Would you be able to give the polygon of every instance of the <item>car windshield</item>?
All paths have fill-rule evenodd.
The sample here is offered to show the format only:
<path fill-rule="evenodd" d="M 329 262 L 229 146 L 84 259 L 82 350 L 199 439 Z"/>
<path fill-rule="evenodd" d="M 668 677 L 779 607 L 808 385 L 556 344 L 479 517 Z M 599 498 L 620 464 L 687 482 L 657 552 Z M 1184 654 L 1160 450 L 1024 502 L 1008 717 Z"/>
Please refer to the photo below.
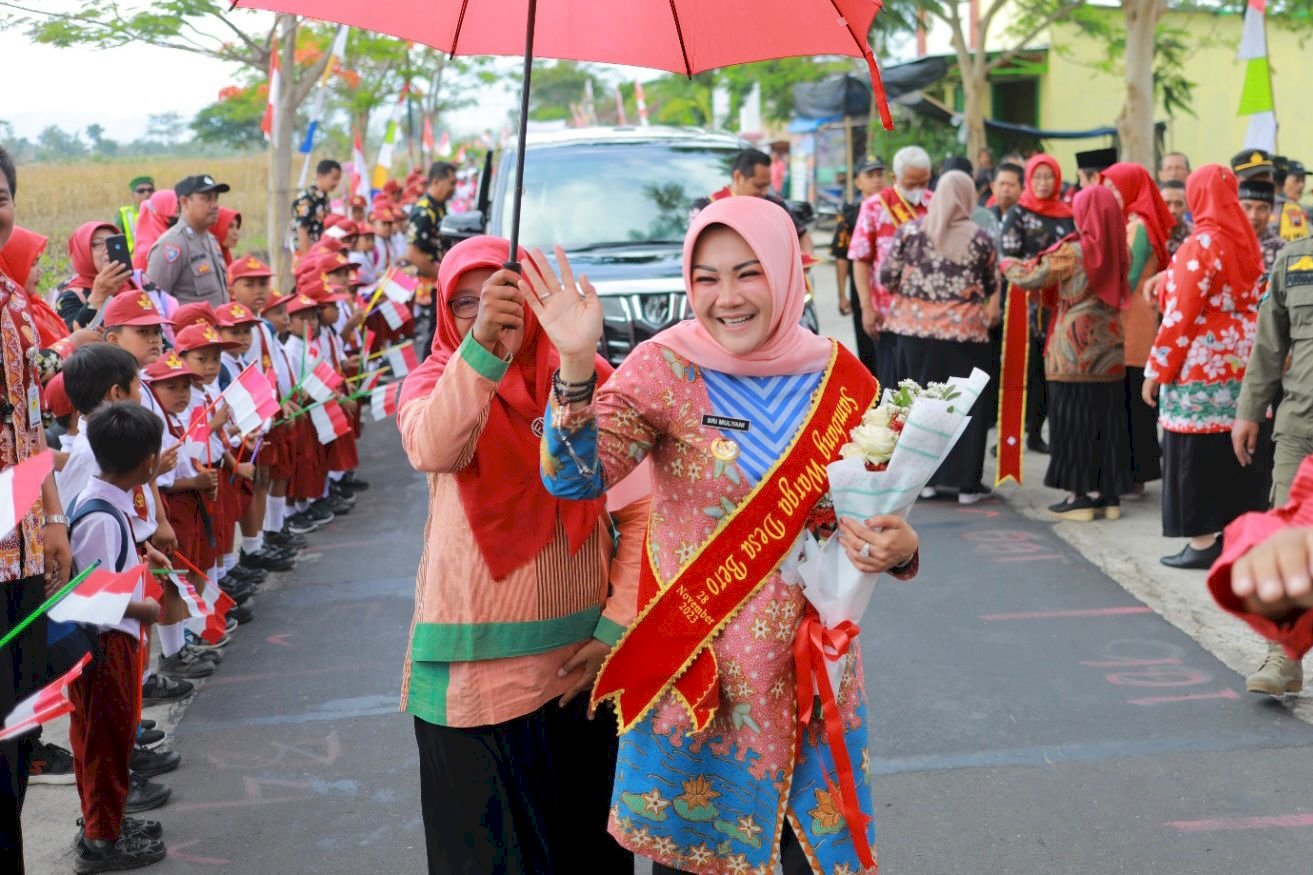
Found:
<path fill-rule="evenodd" d="M 524 245 L 548 249 L 555 244 L 571 250 L 650 242 L 682 242 L 693 201 L 726 186 L 736 150 L 721 147 L 672 145 L 660 143 L 623 143 L 532 149 L 526 154 L 525 186 L 520 237 Z M 507 185 L 502 220 L 508 231 L 512 209 L 513 184 Z"/>

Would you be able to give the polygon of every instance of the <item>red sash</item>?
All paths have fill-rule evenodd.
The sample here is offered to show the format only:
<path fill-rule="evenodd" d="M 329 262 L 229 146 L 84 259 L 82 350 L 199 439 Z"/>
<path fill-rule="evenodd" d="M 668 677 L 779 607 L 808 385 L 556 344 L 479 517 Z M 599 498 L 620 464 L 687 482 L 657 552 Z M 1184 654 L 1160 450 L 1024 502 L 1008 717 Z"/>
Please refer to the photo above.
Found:
<path fill-rule="evenodd" d="M 1011 478 L 1020 484 L 1022 480 L 1022 440 L 1026 402 L 1028 365 L 1031 342 L 1026 289 L 1013 286 L 1008 289 L 1003 320 L 1003 337 L 999 386 L 998 427 L 999 433 L 997 463 L 996 486 Z"/>
<path fill-rule="evenodd" d="M 838 450 L 878 394 L 878 385 L 858 359 L 835 342 L 831 360 L 804 421 L 789 448 L 713 536 L 673 580 L 665 584 L 652 564 L 650 544 L 645 547 L 639 592 L 657 592 L 613 650 L 600 671 L 592 696 L 594 703 L 613 698 L 621 733 L 640 722 L 671 686 L 689 711 L 695 730 L 704 730 L 714 717 L 718 702 L 718 669 L 710 643 L 767 580 L 795 542 L 813 506 L 829 488 L 825 466 L 838 458 Z"/>
<path fill-rule="evenodd" d="M 890 186 L 881 190 L 878 196 L 888 212 L 895 226 L 900 227 L 916 218 L 916 211 L 897 191 L 895 187 Z"/>

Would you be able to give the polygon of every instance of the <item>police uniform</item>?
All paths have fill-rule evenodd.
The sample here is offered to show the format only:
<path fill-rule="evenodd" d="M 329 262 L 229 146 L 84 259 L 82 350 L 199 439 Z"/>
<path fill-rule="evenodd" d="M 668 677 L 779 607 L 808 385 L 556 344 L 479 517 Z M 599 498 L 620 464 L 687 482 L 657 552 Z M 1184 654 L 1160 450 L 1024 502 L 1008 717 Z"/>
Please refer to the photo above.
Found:
<path fill-rule="evenodd" d="M 1279 256 L 1271 275 L 1268 291 L 1260 305 L 1255 340 L 1242 385 L 1237 408 L 1237 418 L 1264 423 L 1269 405 L 1276 399 L 1279 388 L 1282 394 L 1276 413 L 1274 432 L 1276 443 L 1273 473 L 1273 499 L 1277 506 L 1284 504 L 1297 469 L 1304 458 L 1313 453 L 1313 237 L 1289 243 Z M 1288 355 L 1291 361 L 1289 370 L 1284 370 Z"/>
<path fill-rule="evenodd" d="M 159 237 L 151 249 L 148 258 L 147 273 L 155 283 L 172 294 L 182 304 L 205 302 L 216 308 L 227 302 L 226 264 L 217 239 L 208 230 L 197 232 L 184 221 L 180 221 Z M 217 183 L 209 176 L 187 178 L 176 186 L 180 197 L 210 191 L 222 193 L 230 190 L 227 185 Z"/>
<path fill-rule="evenodd" d="M 1301 239 L 1309 236 L 1310 232 L 1307 214 L 1300 204 L 1281 195 L 1277 197 L 1275 214 L 1273 222 L 1279 235 L 1283 240 L 1290 241 Z M 1293 174 L 1300 176 L 1305 176 L 1305 168 L 1300 161 L 1286 160 L 1281 175 L 1283 183 L 1286 176 Z"/>

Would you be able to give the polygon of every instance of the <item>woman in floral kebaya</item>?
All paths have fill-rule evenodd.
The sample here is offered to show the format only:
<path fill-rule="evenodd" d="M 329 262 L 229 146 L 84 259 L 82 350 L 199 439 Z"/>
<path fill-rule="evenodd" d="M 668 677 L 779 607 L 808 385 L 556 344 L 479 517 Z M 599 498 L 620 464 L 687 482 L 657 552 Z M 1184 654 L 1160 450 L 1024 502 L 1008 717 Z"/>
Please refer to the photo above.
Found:
<path fill-rule="evenodd" d="M 1221 165 L 1206 165 L 1193 172 L 1187 182 L 1187 202 L 1194 219 L 1194 231 L 1178 250 L 1159 289 L 1159 304 L 1163 317 L 1146 364 L 1143 397 L 1149 405 L 1157 404 L 1164 433 L 1163 535 L 1191 539 L 1179 553 L 1162 559 L 1165 565 L 1183 568 L 1208 568 L 1222 551 L 1219 533 L 1235 516 L 1266 508 L 1271 472 L 1254 465 L 1242 469 L 1233 453 L 1229 434 L 1256 327 L 1264 274 L 1260 245 L 1239 203 L 1236 177 Z"/>

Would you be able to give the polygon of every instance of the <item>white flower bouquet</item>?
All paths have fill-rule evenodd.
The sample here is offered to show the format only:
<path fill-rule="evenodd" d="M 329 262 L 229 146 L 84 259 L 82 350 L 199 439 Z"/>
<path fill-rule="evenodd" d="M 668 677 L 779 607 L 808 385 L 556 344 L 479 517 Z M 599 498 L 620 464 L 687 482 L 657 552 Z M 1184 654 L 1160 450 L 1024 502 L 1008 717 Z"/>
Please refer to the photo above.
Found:
<path fill-rule="evenodd" d="M 931 383 L 923 387 L 910 380 L 901 382 L 896 390 L 886 390 L 880 403 L 866 412 L 861 423 L 851 431 L 851 441 L 840 448 L 840 460 L 827 466 L 831 498 L 837 520 L 846 517 L 860 522 L 877 515 L 907 516 L 919 495 L 971 422 L 970 411 L 990 379 L 986 373 L 975 368 L 969 377 L 953 377 L 946 383 Z M 859 622 L 871 598 L 877 575 L 859 572 L 848 559 L 837 536 L 820 543 L 808 535 L 804 544 L 806 557 L 797 569 L 805 594 L 826 627 L 833 628 L 845 621 Z M 827 663 L 833 685 L 837 691 L 842 666 Z"/>

